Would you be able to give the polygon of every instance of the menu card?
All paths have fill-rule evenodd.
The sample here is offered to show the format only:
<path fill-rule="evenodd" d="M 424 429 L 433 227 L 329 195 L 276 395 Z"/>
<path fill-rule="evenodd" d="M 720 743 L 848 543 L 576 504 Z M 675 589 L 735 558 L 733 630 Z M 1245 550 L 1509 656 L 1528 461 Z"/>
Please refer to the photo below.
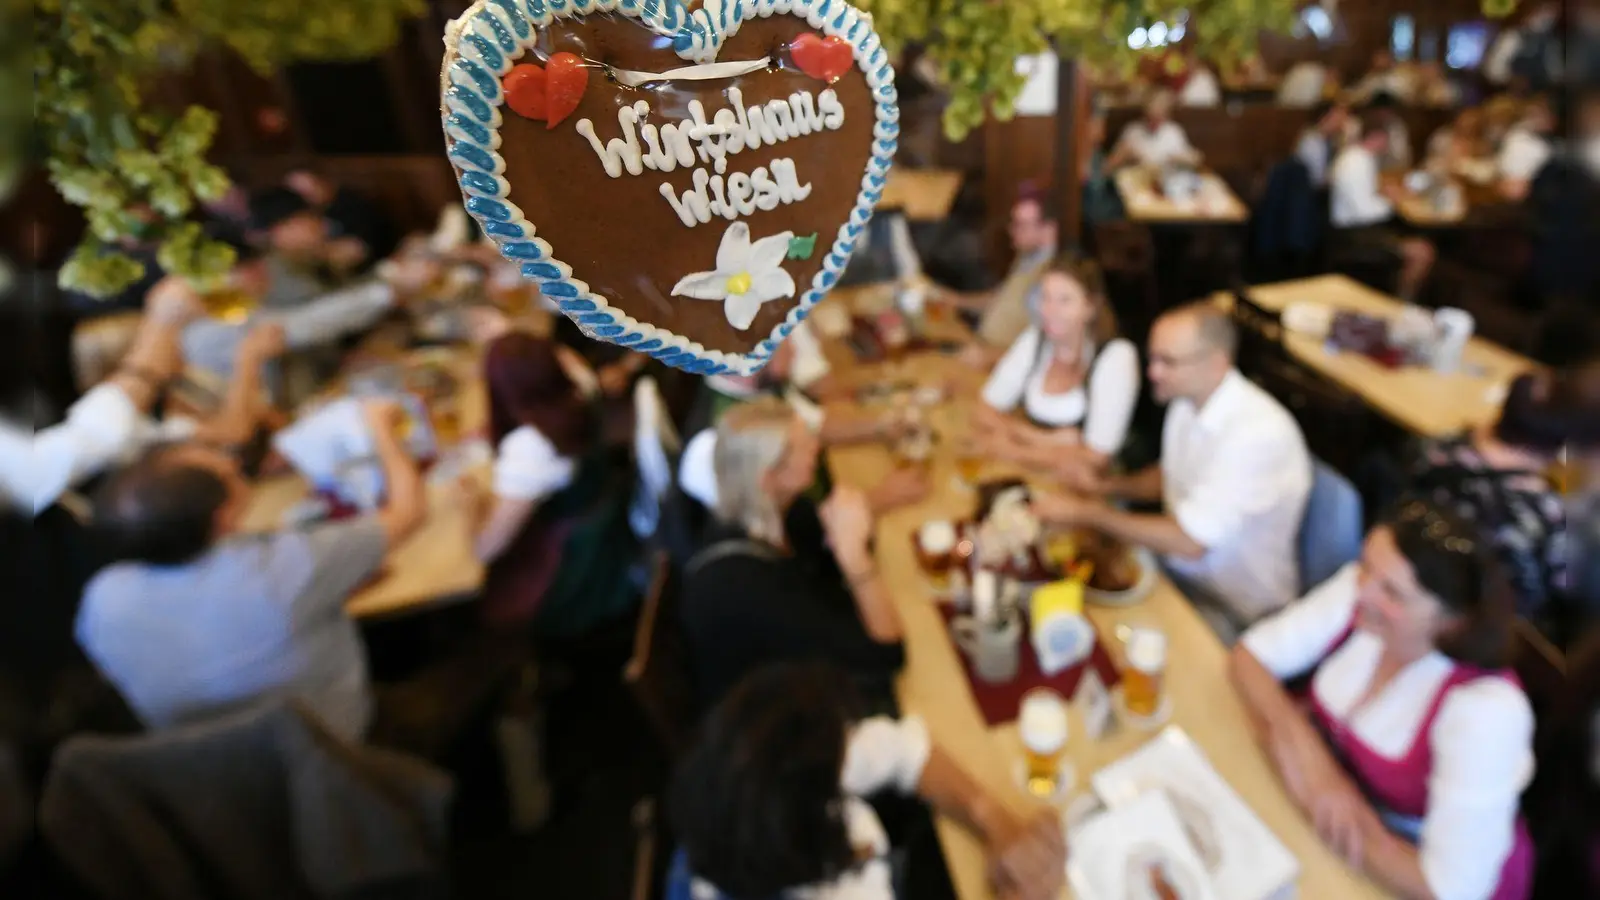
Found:
<path fill-rule="evenodd" d="M 1093 790 L 1113 810 L 1139 802 L 1142 797 L 1154 791 L 1164 793 L 1178 814 L 1185 831 L 1207 871 L 1216 895 L 1231 900 L 1283 900 L 1294 896 L 1301 866 L 1291 853 L 1212 766 L 1197 745 L 1178 726 L 1170 726 L 1144 746 L 1097 773 L 1092 780 Z"/>

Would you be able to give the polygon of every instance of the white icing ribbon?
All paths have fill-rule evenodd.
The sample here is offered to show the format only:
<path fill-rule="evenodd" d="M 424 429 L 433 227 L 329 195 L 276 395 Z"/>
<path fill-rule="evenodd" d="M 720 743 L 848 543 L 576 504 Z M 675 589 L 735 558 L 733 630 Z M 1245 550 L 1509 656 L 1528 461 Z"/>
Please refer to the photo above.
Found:
<path fill-rule="evenodd" d="M 769 56 L 756 60 L 734 61 L 692 65 L 678 68 L 661 73 L 654 73 L 612 68 L 611 73 L 620 84 L 629 87 L 638 87 L 650 82 L 671 81 L 702 81 L 738 77 L 768 68 L 772 62 Z"/>

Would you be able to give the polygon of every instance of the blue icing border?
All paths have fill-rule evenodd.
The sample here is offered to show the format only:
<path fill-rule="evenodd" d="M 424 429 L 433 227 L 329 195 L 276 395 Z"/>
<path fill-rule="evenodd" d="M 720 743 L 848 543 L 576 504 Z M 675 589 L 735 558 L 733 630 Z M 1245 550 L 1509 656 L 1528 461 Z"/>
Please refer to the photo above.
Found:
<path fill-rule="evenodd" d="M 538 282 L 546 295 L 587 334 L 652 356 L 669 364 L 697 374 L 751 373 L 760 369 L 794 328 L 837 282 L 882 194 L 898 143 L 899 117 L 893 69 L 869 18 L 844 0 L 708 0 L 691 13 L 680 0 L 478 0 L 447 27 L 441 77 L 441 116 L 450 160 L 459 170 L 465 207 L 508 261 L 520 264 L 523 276 Z M 560 261 L 511 199 L 498 146 L 503 96 L 499 81 L 538 38 L 538 30 L 553 20 L 607 12 L 631 18 L 672 41 L 676 53 L 690 62 L 713 62 L 725 40 L 746 20 L 786 14 L 801 18 L 822 34 L 847 40 L 873 99 L 875 119 L 871 152 L 854 207 L 840 227 L 819 271 L 789 314 L 747 355 L 710 350 L 658 326 L 639 322 L 615 309 Z"/>

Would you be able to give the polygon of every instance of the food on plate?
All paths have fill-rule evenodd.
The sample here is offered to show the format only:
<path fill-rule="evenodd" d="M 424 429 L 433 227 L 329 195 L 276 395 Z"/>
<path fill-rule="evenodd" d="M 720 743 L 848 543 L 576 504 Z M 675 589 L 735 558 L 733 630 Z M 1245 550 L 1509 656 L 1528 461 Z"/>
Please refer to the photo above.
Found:
<path fill-rule="evenodd" d="M 1088 561 L 1092 567 L 1088 586 L 1094 590 L 1111 593 L 1126 591 L 1136 586 L 1143 574 L 1140 563 L 1130 547 L 1119 541 L 1096 532 L 1084 531 L 1077 535 L 1078 558 Z"/>

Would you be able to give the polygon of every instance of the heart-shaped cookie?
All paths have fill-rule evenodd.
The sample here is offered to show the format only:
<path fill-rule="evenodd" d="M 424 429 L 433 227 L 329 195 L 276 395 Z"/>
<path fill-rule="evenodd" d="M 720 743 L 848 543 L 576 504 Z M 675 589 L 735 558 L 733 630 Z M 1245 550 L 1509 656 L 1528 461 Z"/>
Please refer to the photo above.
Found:
<path fill-rule="evenodd" d="M 444 130 L 467 206 L 488 237 L 588 335 L 647 353 L 677 367 L 701 373 L 754 372 L 838 280 L 882 193 L 897 141 L 898 119 L 893 71 L 868 18 L 843 0 L 707 0 L 691 12 L 681 0 L 480 0 L 447 28 L 442 84 Z M 507 75 L 528 64 L 542 67 L 545 76 Z"/>

